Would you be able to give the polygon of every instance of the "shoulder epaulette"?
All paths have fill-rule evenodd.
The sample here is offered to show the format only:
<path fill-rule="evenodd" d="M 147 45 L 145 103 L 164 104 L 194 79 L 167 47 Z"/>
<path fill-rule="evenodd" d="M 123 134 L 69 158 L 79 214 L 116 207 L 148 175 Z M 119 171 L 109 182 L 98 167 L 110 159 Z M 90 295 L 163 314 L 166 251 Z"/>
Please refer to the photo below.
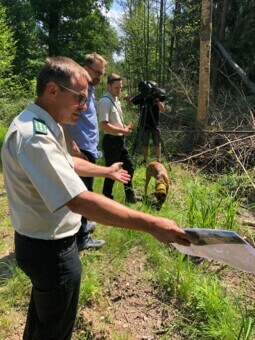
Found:
<path fill-rule="evenodd" d="M 35 118 L 33 118 L 33 122 L 34 130 L 36 134 L 40 134 L 47 135 L 48 133 L 48 131 L 45 121 Z"/>

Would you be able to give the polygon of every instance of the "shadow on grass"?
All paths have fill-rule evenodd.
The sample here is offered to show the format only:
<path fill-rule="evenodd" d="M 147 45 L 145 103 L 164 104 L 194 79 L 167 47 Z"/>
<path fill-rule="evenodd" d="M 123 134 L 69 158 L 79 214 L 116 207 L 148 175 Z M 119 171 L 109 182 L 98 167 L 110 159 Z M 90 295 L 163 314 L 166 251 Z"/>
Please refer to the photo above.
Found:
<path fill-rule="evenodd" d="M 7 280 L 11 278 L 14 274 L 14 268 L 17 267 L 15 256 L 15 253 L 13 252 L 8 255 L 1 258 L 0 261 L 0 287 L 4 285 L 6 281 Z"/>

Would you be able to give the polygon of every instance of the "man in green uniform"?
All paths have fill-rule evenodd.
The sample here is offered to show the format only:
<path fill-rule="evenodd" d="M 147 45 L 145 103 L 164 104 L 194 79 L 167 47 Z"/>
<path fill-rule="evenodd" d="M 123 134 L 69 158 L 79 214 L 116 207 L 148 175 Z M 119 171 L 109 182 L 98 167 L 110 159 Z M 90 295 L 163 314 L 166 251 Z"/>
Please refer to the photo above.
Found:
<path fill-rule="evenodd" d="M 71 338 L 77 310 L 81 275 L 81 264 L 75 239 L 80 226 L 80 216 L 84 215 L 91 220 L 107 225 L 144 231 L 149 233 L 160 241 L 166 243 L 174 242 L 188 246 L 194 239 L 176 225 L 174 221 L 134 211 L 101 195 L 88 191 L 79 176 L 102 176 L 128 183 L 129 177 L 125 171 L 119 169 L 119 164 L 108 167 L 101 167 L 79 158 L 72 157 L 68 154 L 61 124 L 75 124 L 82 110 L 86 108 L 86 101 L 89 76 L 85 70 L 72 60 L 64 57 L 55 57 L 47 59 L 37 79 L 37 100 L 12 121 L 2 149 L 2 158 L 5 186 L 9 203 L 11 220 L 15 231 L 15 251 L 17 263 L 30 279 L 32 283 L 31 296 L 23 339 L 28 340 L 63 339 L 67 340 Z"/>

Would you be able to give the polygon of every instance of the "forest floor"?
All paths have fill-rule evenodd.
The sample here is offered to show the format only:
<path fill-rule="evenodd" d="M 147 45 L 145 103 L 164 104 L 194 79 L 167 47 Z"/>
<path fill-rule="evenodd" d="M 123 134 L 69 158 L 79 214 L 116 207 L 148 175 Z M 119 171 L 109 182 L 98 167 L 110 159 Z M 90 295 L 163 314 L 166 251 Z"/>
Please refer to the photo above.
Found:
<path fill-rule="evenodd" d="M 114 279 L 110 288 L 108 286 L 104 287 L 104 300 L 99 304 L 87 307 L 79 313 L 91 326 L 92 334 L 92 339 L 120 339 L 117 334 L 122 335 L 121 339 L 156 339 L 160 338 L 175 326 L 175 319 L 178 314 L 178 309 L 174 307 L 177 301 L 173 300 L 171 305 L 165 303 L 158 297 L 156 287 L 145 277 L 147 256 L 140 247 L 133 247 L 128 255 L 127 260 L 121 273 Z M 171 339 L 181 339 L 181 335 L 177 332 L 175 336 L 171 331 Z"/>
<path fill-rule="evenodd" d="M 102 297 L 79 309 L 76 325 L 73 336 L 73 340 L 98 339 L 148 340 L 157 339 L 186 339 L 181 326 L 184 323 L 190 323 L 189 319 L 183 317 L 178 301 L 173 298 L 169 301 L 169 295 L 166 302 L 159 294 L 158 288 L 152 280 L 147 264 L 147 255 L 141 246 L 136 245 L 129 249 L 126 259 L 118 273 L 103 282 Z M 219 263 L 204 260 L 210 271 L 216 273 L 226 289 L 232 292 L 240 290 L 240 286 L 245 288 L 244 299 L 254 305 L 255 293 L 254 275 L 241 272 Z M 4 228 L 0 227 L 0 239 L 4 241 L 5 246 L 0 248 L 0 277 L 6 276 L 6 267 L 4 263 L 15 263 L 13 251 L 13 233 L 11 228 Z M 26 312 L 26 306 L 16 306 L 10 311 L 6 312 L 15 325 L 6 338 L 0 338 L 0 340 L 20 340 L 24 329 Z M 8 209 L 6 203 L 5 191 L 0 192 L 0 203 L 3 209 L 2 219 L 8 218 Z M 245 212 L 239 217 L 254 220 L 254 217 Z M 203 260 L 197 262 L 198 266 L 202 265 Z M 0 295 L 3 288 L 0 283 Z M 79 256 L 86 256 L 86 251 Z M 94 251 L 95 256 L 99 256 L 98 252 Z M 90 256 L 93 255 L 93 251 L 89 251 Z"/>
<path fill-rule="evenodd" d="M 188 338 L 183 334 L 181 324 L 191 322 L 191 320 L 183 317 L 180 312 L 180 307 L 177 300 L 173 298 L 169 303 L 169 296 L 166 302 L 159 296 L 157 287 L 145 277 L 147 256 L 139 246 L 131 249 L 124 267 L 121 273 L 114 280 L 109 290 L 109 286 L 104 287 L 104 299 L 101 303 L 89 306 L 80 311 L 79 317 L 84 319 L 91 330 L 91 337 L 82 337 L 82 332 L 76 329 L 74 339 L 120 339 L 133 340 L 174 339 L 183 340 Z M 245 273 L 230 268 L 226 265 L 217 263 L 214 261 L 208 261 L 208 270 L 217 273 L 223 285 L 231 292 L 239 291 L 241 287 L 245 287 L 245 300 L 254 304 L 255 296 L 255 288 L 254 275 L 249 273 Z M 202 266 L 203 259 L 197 263 Z"/>
<path fill-rule="evenodd" d="M 111 285 L 106 284 L 103 288 L 103 299 L 85 307 L 79 311 L 76 325 L 73 336 L 73 340 L 98 339 L 148 340 L 159 339 L 187 339 L 182 332 L 181 324 L 191 321 L 181 316 L 178 301 L 174 299 L 169 303 L 169 298 L 166 304 L 158 294 L 157 288 L 146 277 L 146 263 L 147 257 L 143 250 L 139 247 L 135 247 L 130 250 L 125 264 L 119 276 L 115 277 Z M 222 282 L 229 290 L 234 291 L 245 285 L 246 294 L 246 300 L 254 304 L 255 292 L 254 275 L 227 268 L 223 265 L 212 261 L 208 263 L 208 270 L 217 272 Z M 25 311 L 17 309 L 11 312 L 16 324 L 12 334 L 2 340 L 21 340 L 25 322 Z M 82 330 L 78 328 L 80 323 L 83 324 Z"/>

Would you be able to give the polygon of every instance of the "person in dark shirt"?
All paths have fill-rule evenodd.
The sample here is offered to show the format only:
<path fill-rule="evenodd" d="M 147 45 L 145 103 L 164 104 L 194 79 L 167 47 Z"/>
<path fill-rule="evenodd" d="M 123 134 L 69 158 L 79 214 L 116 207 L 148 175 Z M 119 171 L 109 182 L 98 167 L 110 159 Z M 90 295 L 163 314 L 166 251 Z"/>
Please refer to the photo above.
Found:
<path fill-rule="evenodd" d="M 152 138 L 155 149 L 156 157 L 158 162 L 161 162 L 161 149 L 160 126 L 160 112 L 163 112 L 165 107 L 161 99 L 152 97 L 147 98 L 140 92 L 137 96 L 131 97 L 127 94 L 124 98 L 128 103 L 132 103 L 135 105 L 140 105 L 140 109 L 142 116 L 140 123 L 142 131 L 142 147 L 143 163 L 147 163 L 148 150 L 150 135 Z M 151 81 L 149 83 L 153 85 L 154 87 L 158 87 L 158 83 Z"/>

